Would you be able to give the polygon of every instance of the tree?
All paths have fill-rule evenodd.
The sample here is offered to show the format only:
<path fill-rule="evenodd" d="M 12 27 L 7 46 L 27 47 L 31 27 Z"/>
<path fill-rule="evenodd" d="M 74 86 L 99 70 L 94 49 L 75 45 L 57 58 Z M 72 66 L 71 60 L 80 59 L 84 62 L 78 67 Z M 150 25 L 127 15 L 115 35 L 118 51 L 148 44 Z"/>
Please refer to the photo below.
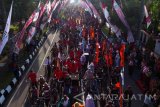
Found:
<path fill-rule="evenodd" d="M 158 28 L 160 21 L 160 0 L 153 0 L 149 6 L 151 16 L 152 22 L 152 29 L 154 32 L 156 36 L 158 33 Z"/>

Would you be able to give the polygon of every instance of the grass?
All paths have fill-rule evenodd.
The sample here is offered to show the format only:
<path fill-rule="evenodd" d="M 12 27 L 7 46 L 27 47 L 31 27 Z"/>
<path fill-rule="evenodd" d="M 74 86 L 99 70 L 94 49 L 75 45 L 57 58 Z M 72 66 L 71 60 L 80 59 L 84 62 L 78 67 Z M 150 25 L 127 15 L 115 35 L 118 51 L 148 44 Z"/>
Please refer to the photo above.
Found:
<path fill-rule="evenodd" d="M 3 77 L 1 74 L 0 79 L 0 91 L 6 87 L 11 81 L 13 79 L 14 75 L 11 71 L 7 71 L 6 73 L 3 73 Z M 0 71 L 3 72 L 5 71 Z"/>
<path fill-rule="evenodd" d="M 109 28 L 106 27 L 108 26 L 103 26 L 102 29 L 102 31 L 105 35 L 106 36 L 109 38 L 109 37 L 113 37 L 114 34 L 111 32 L 111 35 L 107 35 L 109 34 Z"/>
<path fill-rule="evenodd" d="M 11 25 L 10 28 L 10 30 L 17 31 L 18 31 L 19 28 L 18 25 Z"/>

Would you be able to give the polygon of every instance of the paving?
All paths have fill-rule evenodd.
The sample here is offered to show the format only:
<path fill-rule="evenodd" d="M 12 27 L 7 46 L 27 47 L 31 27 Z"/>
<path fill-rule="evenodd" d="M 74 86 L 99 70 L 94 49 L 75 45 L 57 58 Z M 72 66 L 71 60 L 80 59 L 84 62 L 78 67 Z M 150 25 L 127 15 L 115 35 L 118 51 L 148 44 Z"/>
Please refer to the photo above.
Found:
<path fill-rule="evenodd" d="M 136 83 L 135 82 L 138 78 L 139 77 L 139 73 L 140 71 L 135 70 L 135 71 L 132 76 L 129 76 L 128 73 L 128 69 L 129 68 L 125 67 L 124 78 L 124 90 L 129 86 L 131 86 L 133 93 L 133 97 L 135 96 L 135 98 L 133 98 L 132 104 L 132 107 L 143 107 L 143 104 L 144 96 L 139 88 L 138 88 Z"/>

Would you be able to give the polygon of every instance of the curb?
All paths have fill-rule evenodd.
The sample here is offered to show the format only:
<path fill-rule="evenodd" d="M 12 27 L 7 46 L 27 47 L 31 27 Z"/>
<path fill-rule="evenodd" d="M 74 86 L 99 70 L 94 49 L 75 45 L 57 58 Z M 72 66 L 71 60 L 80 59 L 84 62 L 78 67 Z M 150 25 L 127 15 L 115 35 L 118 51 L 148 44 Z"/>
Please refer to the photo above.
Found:
<path fill-rule="evenodd" d="M 35 55 L 36 55 L 38 51 L 41 47 L 43 44 L 45 40 L 45 39 L 46 38 L 42 37 L 38 44 L 32 53 L 33 54 L 29 54 L 28 58 L 25 60 L 25 64 L 20 66 L 20 68 L 18 72 L 19 73 L 18 78 L 14 77 L 6 88 L 1 90 L 0 93 L 0 107 L 2 107 L 7 99 L 8 99 L 8 97 L 14 89 L 18 83 L 21 79 L 23 75 L 27 69 L 25 69 L 29 67 L 27 66 L 30 66 L 31 62 L 35 57 Z"/>

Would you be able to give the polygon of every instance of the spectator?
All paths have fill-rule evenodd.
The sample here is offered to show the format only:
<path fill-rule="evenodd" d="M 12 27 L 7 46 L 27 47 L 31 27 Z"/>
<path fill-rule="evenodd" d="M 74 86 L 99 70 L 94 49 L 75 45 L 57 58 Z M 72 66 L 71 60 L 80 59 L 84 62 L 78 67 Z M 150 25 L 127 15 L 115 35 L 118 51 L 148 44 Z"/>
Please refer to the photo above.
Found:
<path fill-rule="evenodd" d="M 147 91 L 145 95 L 143 107 L 150 107 L 151 105 L 151 99 L 149 91 Z"/>
<path fill-rule="evenodd" d="M 60 105 L 60 107 L 70 107 L 70 100 L 68 96 L 66 95 L 65 94 L 61 100 Z"/>
<path fill-rule="evenodd" d="M 85 107 L 95 107 L 94 101 L 92 96 L 89 94 L 88 93 L 85 103 Z"/>
<path fill-rule="evenodd" d="M 129 107 L 131 107 L 131 99 L 133 94 L 132 90 L 130 86 L 128 86 L 127 90 L 125 90 L 124 94 L 126 98 L 128 101 L 127 100 L 128 106 Z"/>

